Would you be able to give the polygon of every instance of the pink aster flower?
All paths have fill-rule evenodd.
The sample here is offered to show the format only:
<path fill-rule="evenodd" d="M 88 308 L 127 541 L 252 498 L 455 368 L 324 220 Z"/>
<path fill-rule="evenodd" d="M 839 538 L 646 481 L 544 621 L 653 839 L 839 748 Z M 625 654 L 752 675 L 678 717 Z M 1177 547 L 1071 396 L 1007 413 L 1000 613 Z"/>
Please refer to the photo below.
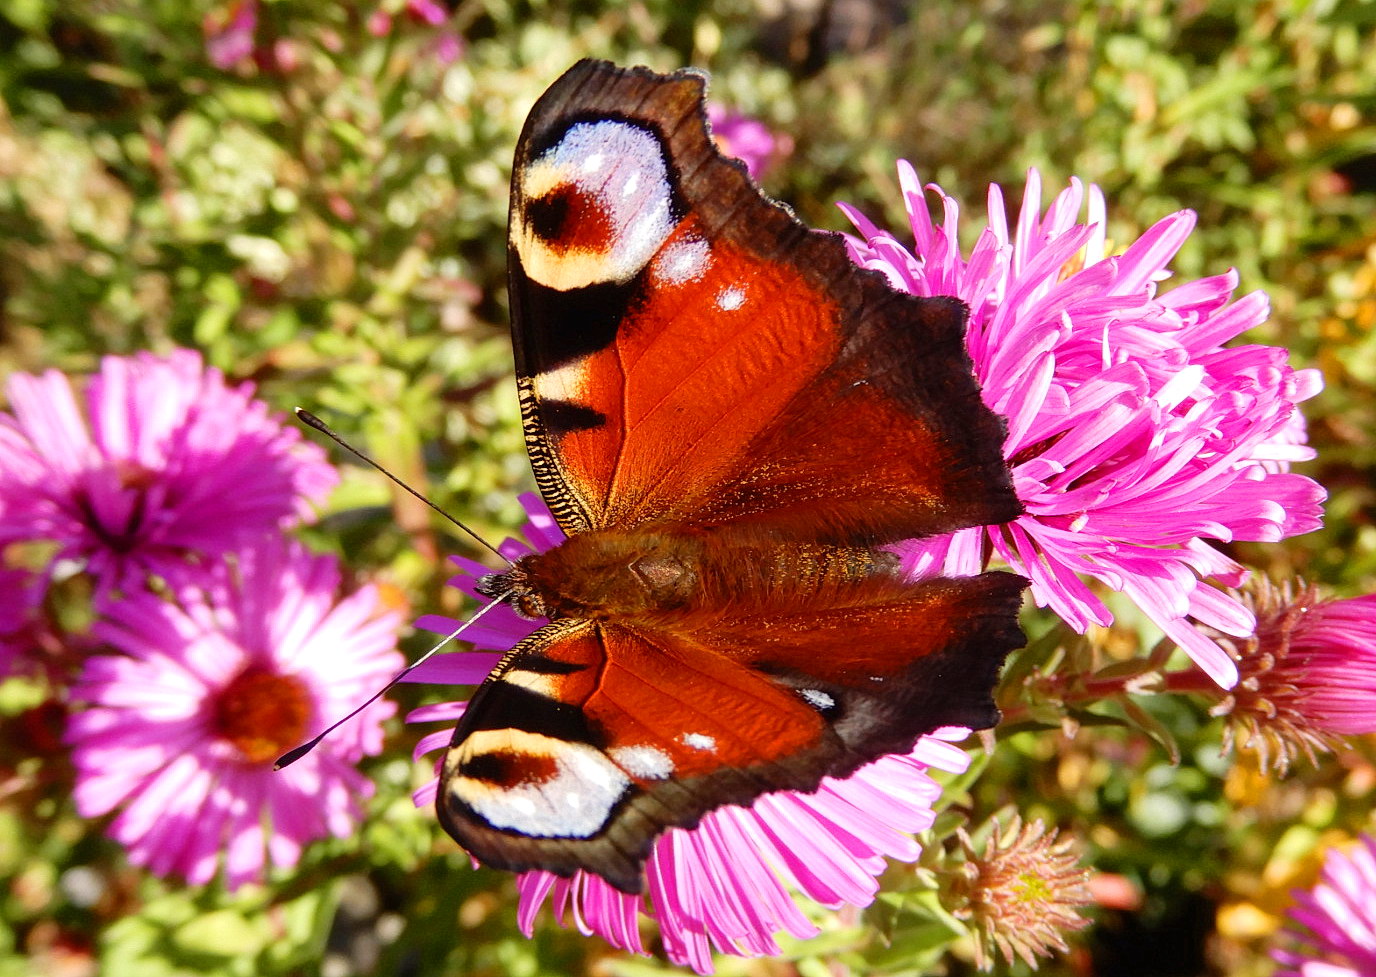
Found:
<path fill-rule="evenodd" d="M 1238 596 L 1254 612 L 1258 626 L 1245 640 L 1215 635 L 1239 666 L 1240 682 L 1210 711 L 1230 719 L 1224 735 L 1225 750 L 1235 742 L 1255 752 L 1262 770 L 1274 769 L 1283 774 L 1301 752 L 1313 762 L 1317 751 L 1342 749 L 1345 736 L 1376 732 L 1376 714 L 1371 707 L 1376 695 L 1376 594 L 1346 599 L 1323 599 L 1317 588 L 1300 583 L 1274 586 L 1264 579 L 1255 580 Z"/>
<path fill-rule="evenodd" d="M 252 56 L 255 46 L 254 37 L 258 20 L 257 0 L 237 0 L 212 12 L 205 17 L 203 24 L 207 57 L 214 66 L 221 70 L 228 70 L 240 62 Z"/>
<path fill-rule="evenodd" d="M 445 6 L 432 0 L 407 0 L 403 11 L 406 22 L 439 28 L 424 45 L 422 52 L 428 54 L 440 67 L 446 67 L 458 61 L 464 55 L 465 45 L 463 37 L 449 25 L 450 15 Z M 375 37 L 387 37 L 398 23 L 385 7 L 378 7 L 369 16 L 366 22 L 367 31 Z"/>
<path fill-rule="evenodd" d="M 1289 667 L 1303 674 L 1304 706 L 1317 725 L 1341 735 L 1357 735 L 1376 732 L 1376 717 L 1371 706 L 1376 699 L 1376 594 L 1345 599 L 1318 600 L 1308 605 L 1303 619 L 1296 624 L 1289 637 Z"/>
<path fill-rule="evenodd" d="M 979 571 L 985 545 L 1032 582 L 1032 594 L 1080 632 L 1113 616 L 1082 578 L 1089 577 L 1129 597 L 1221 686 L 1230 687 L 1238 676 L 1230 656 L 1193 626 L 1192 620 L 1235 636 L 1250 634 L 1254 623 L 1248 609 L 1208 581 L 1237 586 L 1247 574 L 1212 544 L 1237 540 L 1274 541 L 1319 527 L 1325 492 L 1314 480 L 1289 472 L 1289 463 L 1310 459 L 1296 405 L 1322 388 L 1318 371 L 1291 369 L 1284 349 L 1258 345 L 1222 346 L 1268 317 L 1268 301 L 1260 291 L 1235 300 L 1236 271 L 1187 283 L 1158 295 L 1157 284 L 1196 223 L 1193 212 L 1180 211 L 1160 221 L 1118 255 L 1105 253 L 1103 199 L 1074 180 L 1042 214 L 1039 175 L 1031 170 L 1016 226 L 1009 228 L 1000 187 L 989 188 L 987 225 L 967 258 L 957 244 L 958 205 L 935 186 L 944 218 L 933 224 L 916 173 L 900 163 L 900 175 L 916 245 L 911 252 L 851 208 L 844 208 L 864 237 L 850 242 L 856 263 L 882 271 L 896 288 L 920 295 L 956 295 L 971 309 L 967 342 L 986 403 L 1008 421 L 1005 449 L 1026 514 L 1007 525 L 971 529 L 905 546 L 910 568 L 961 574 Z"/>
<path fill-rule="evenodd" d="M 752 179 L 759 180 L 776 161 L 792 152 L 792 141 L 785 135 L 776 135 L 761 121 L 710 102 L 707 111 L 713 138 L 721 152 L 742 161 Z"/>
<path fill-rule="evenodd" d="M 8 383 L 12 414 L 0 414 L 0 542 L 47 540 L 59 544 L 55 559 L 80 560 L 103 586 L 129 586 L 146 572 L 176 579 L 197 556 L 220 556 L 309 512 L 308 499 L 321 499 L 339 479 L 321 448 L 309 443 L 252 394 L 251 384 L 231 388 L 217 369 L 205 367 L 196 351 L 180 350 L 166 356 L 107 357 L 87 385 L 80 406 L 66 377 L 54 370 L 40 375 L 14 374 Z"/>
<path fill-rule="evenodd" d="M 463 38 L 458 34 L 452 31 L 443 31 L 435 40 L 432 49 L 433 56 L 438 64 L 446 67 L 453 64 L 463 56 L 465 49 Z"/>
<path fill-rule="evenodd" d="M 406 0 L 405 9 L 408 16 L 417 21 L 432 26 L 438 26 L 446 21 L 448 17 L 448 13 L 444 7 L 433 0 Z"/>
<path fill-rule="evenodd" d="M 912 862 L 922 851 L 911 835 L 931 826 L 940 789 L 927 772 L 931 768 L 963 773 L 970 758 L 954 744 L 970 731 L 949 727 L 921 739 L 910 755 L 882 757 L 843 779 L 827 778 L 814 793 L 778 792 L 758 797 L 750 807 L 726 806 L 709 813 L 694 830 L 670 829 L 658 839 L 646 864 L 646 894 L 629 896 L 582 871 L 569 880 L 538 870 L 519 875 L 520 924 L 528 936 L 540 907 L 549 900 L 558 919 L 623 949 L 645 954 L 638 927 L 642 915 L 657 919 L 668 959 L 703 974 L 713 971 L 712 951 L 741 956 L 778 955 L 777 933 L 805 939 L 819 932 L 795 901 L 797 894 L 828 908 L 868 905 L 875 897 L 887 857 Z M 483 650 L 437 655 L 407 680 L 464 684 L 480 683 L 502 654 L 539 626 L 503 606 L 485 615 L 464 637 Z M 527 494 L 521 499 L 531 518 L 523 534 L 540 551 L 565 539 L 539 497 Z M 412 721 L 455 721 L 463 714 L 464 702 L 422 707 L 407 717 Z M 457 559 L 464 572 L 450 582 L 486 604 L 473 587 L 478 577 L 491 571 L 478 563 Z M 452 729 L 426 735 L 416 748 L 416 757 L 447 745 Z M 459 622 L 426 615 L 416 625 L 445 635 L 455 630 Z M 500 549 L 511 560 L 532 551 L 529 547 L 508 539 Z M 435 803 L 435 781 L 415 793 L 418 807 Z"/>
<path fill-rule="evenodd" d="M 86 705 L 71 716 L 67 734 L 77 772 L 76 807 L 85 818 L 119 811 L 108 833 L 126 847 L 131 861 L 159 875 L 177 875 L 200 885 L 214 877 L 222 855 L 227 886 L 262 879 L 267 866 L 292 866 L 306 843 L 327 835 L 348 836 L 360 817 L 359 799 L 371 795 L 372 785 L 355 767 L 357 761 L 382 749 L 381 722 L 395 711 L 393 703 L 379 701 L 326 738 L 316 750 L 283 771 L 272 770 L 275 758 L 313 736 L 376 691 L 402 666 L 394 647 L 401 614 L 384 606 L 375 587 L 367 585 L 339 599 L 340 572 L 334 557 L 312 555 L 299 545 L 276 537 L 237 552 L 232 565 L 220 563 L 197 585 L 185 584 L 172 602 L 141 591 L 104 604 L 94 635 L 120 653 L 89 658 L 72 692 L 74 702 Z"/>
<path fill-rule="evenodd" d="M 1363 834 L 1359 844 L 1347 851 L 1335 848 L 1328 851 L 1320 880 L 1311 890 L 1295 893 L 1296 904 L 1289 911 L 1283 938 L 1288 945 L 1273 949 L 1271 954 L 1280 966 L 1275 977 L 1369 977 L 1376 972 L 1376 839 Z"/>

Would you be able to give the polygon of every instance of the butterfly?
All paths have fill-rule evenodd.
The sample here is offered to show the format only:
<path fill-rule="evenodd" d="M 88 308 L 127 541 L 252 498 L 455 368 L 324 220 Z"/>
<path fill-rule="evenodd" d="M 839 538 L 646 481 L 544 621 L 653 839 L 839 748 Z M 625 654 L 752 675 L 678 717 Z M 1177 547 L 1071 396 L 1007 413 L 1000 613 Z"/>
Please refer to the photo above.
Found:
<path fill-rule="evenodd" d="M 885 543 L 1013 519 L 1021 512 L 1001 452 L 1003 424 L 983 403 L 963 343 L 966 308 L 955 298 L 921 298 L 893 291 L 880 274 L 853 266 L 838 235 L 809 230 L 715 149 L 704 115 L 705 77 L 689 69 L 666 75 L 589 60 L 574 65 L 534 104 L 515 151 L 509 224 L 509 286 L 518 393 L 528 451 L 538 487 L 568 540 L 481 580 L 480 590 L 545 623 L 504 657 L 472 697 L 442 763 L 437 809 L 440 824 L 475 858 L 499 869 L 594 873 L 625 893 L 643 890 L 643 866 L 656 837 L 671 827 L 692 827 L 709 811 L 778 790 L 810 791 L 945 725 L 989 728 L 998 718 L 991 691 L 1006 654 L 1024 640 L 1015 620 L 1025 580 L 1008 573 L 909 581 Z"/>

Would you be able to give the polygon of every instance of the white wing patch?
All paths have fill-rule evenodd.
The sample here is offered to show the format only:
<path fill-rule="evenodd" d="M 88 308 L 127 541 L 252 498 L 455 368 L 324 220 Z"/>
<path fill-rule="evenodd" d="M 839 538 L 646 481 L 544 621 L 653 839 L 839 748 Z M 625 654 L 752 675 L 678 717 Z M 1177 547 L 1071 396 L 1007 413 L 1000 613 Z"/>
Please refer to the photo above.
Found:
<path fill-rule="evenodd" d="M 587 365 L 584 360 L 574 360 L 553 369 L 537 374 L 534 381 L 536 395 L 543 400 L 558 400 L 581 404 L 586 403 L 586 383 Z"/>
<path fill-rule="evenodd" d="M 557 694 L 556 676 L 523 669 L 509 669 L 496 678 L 497 680 L 512 684 L 548 698 L 555 698 Z"/>
<path fill-rule="evenodd" d="M 651 273 L 658 284 L 679 285 L 702 278 L 711 265 L 711 251 L 708 241 L 695 235 L 687 234 L 664 248 L 655 258 L 651 266 Z"/>
<path fill-rule="evenodd" d="M 471 808 L 495 828 L 509 830 L 533 837 L 589 838 L 604 828 L 612 810 L 631 783 L 626 774 L 600 751 L 588 744 L 567 741 L 519 729 L 477 730 L 446 754 L 444 775 L 451 797 Z M 542 777 L 529 777 L 513 786 L 458 774 L 463 765 L 486 755 L 533 759 L 532 768 L 551 770 Z"/>
<path fill-rule="evenodd" d="M 716 298 L 716 303 L 721 310 L 728 311 L 733 311 L 738 309 L 745 303 L 746 297 L 744 290 L 734 286 L 723 290 Z"/>
<path fill-rule="evenodd" d="M 693 749 L 704 751 L 712 751 L 716 749 L 716 742 L 715 738 L 709 735 L 701 733 L 687 733 L 680 737 L 681 741 L 687 746 Z"/>
<path fill-rule="evenodd" d="M 608 752 L 614 762 L 634 778 L 642 780 L 660 780 L 668 778 L 673 772 L 674 766 L 671 758 L 660 749 L 647 745 L 613 747 Z"/>

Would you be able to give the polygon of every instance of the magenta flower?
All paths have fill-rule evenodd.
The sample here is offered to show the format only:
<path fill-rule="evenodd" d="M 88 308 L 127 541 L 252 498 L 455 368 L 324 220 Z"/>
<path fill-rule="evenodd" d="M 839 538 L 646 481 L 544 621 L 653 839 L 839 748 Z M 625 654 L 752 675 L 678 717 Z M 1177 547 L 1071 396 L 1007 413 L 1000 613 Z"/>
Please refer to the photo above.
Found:
<path fill-rule="evenodd" d="M 0 569 L 0 678 L 4 678 L 13 672 L 28 650 L 27 633 L 36 608 L 43 596 L 31 573 L 14 569 Z"/>
<path fill-rule="evenodd" d="M 442 28 L 431 36 L 424 50 L 441 68 L 451 65 L 462 57 L 466 47 L 462 36 L 447 24 L 451 16 L 445 6 L 432 0 L 406 0 L 404 11 L 406 21 L 430 27 Z M 395 24 L 392 13 L 383 7 L 378 7 L 367 17 L 366 28 L 375 37 L 385 37 L 393 31 Z"/>
<path fill-rule="evenodd" d="M 708 103 L 707 112 L 713 138 L 722 154 L 742 160 L 752 180 L 759 180 L 774 163 L 791 152 L 792 143 L 788 136 L 774 134 L 763 122 L 713 103 Z"/>
<path fill-rule="evenodd" d="M 1274 977 L 1369 977 L 1376 972 L 1376 839 L 1363 834 L 1359 844 L 1346 852 L 1335 848 L 1328 851 L 1320 880 L 1311 890 L 1295 893 L 1295 904 L 1289 911 L 1283 938 L 1289 945 L 1273 949 L 1271 954 L 1280 966 Z"/>
<path fill-rule="evenodd" d="M 218 557 L 309 512 L 306 500 L 323 498 L 339 479 L 320 448 L 305 441 L 263 402 L 253 398 L 251 385 L 229 387 L 218 370 L 204 367 L 198 353 L 181 349 L 164 358 L 148 354 L 105 358 L 85 389 L 83 412 L 66 377 L 57 372 L 12 375 L 7 386 L 13 415 L 0 414 L 0 546 L 17 541 L 49 540 L 58 544 L 56 559 L 81 561 L 103 586 L 130 586 L 147 572 L 175 580 L 195 557 Z"/>
<path fill-rule="evenodd" d="M 252 56 L 255 47 L 254 36 L 257 27 L 258 15 L 257 0 L 234 0 L 234 2 L 207 15 L 203 23 L 207 56 L 212 65 L 221 70 L 228 70 L 240 62 Z"/>
<path fill-rule="evenodd" d="M 1347 599 L 1322 599 L 1317 588 L 1303 584 L 1275 586 L 1263 578 L 1254 581 L 1239 595 L 1258 620 L 1254 633 L 1243 639 L 1213 635 L 1237 662 L 1241 680 L 1212 708 L 1211 714 L 1230 718 L 1224 734 L 1225 751 L 1236 742 L 1255 753 L 1259 768 L 1284 773 L 1301 753 L 1314 762 L 1316 751 L 1343 749 L 1345 736 L 1376 732 L 1376 715 L 1371 705 L 1376 694 L 1376 594 Z"/>
<path fill-rule="evenodd" d="M 1236 587 L 1246 576 L 1244 569 L 1213 547 L 1214 542 L 1281 539 L 1319 527 L 1325 492 L 1314 480 L 1288 472 L 1289 463 L 1310 458 L 1296 405 L 1322 388 L 1318 371 L 1291 369 L 1284 349 L 1257 345 L 1221 346 L 1267 318 L 1268 300 L 1260 291 L 1233 301 L 1236 272 L 1189 282 L 1158 296 L 1157 284 L 1195 224 L 1193 212 L 1181 211 L 1161 220 L 1118 256 L 1105 254 L 1103 199 L 1074 180 L 1041 215 L 1039 174 L 1031 170 L 1017 225 L 1010 231 L 999 186 L 989 188 L 989 223 L 966 259 L 957 242 L 958 205 L 933 185 L 945 209 L 942 223 L 932 223 L 918 178 L 902 163 L 900 175 L 916 244 L 912 253 L 851 208 L 844 208 L 865 239 L 850 241 L 856 263 L 882 271 L 895 287 L 918 295 L 958 295 L 971 309 L 967 342 L 986 403 L 1008 420 L 1005 449 L 1026 514 L 1004 526 L 975 528 L 905 546 L 910 569 L 960 575 L 979 571 L 985 545 L 1032 582 L 1033 597 L 1079 630 L 1111 622 L 1112 614 L 1081 578 L 1090 577 L 1128 596 L 1221 686 L 1231 687 L 1238 675 L 1229 655 L 1190 624 L 1192 619 L 1228 634 L 1247 635 L 1255 623 L 1245 607 L 1206 580 Z M 1087 198 L 1088 218 L 1076 220 Z"/>
<path fill-rule="evenodd" d="M 954 745 L 970 731 L 949 727 L 920 740 L 911 755 L 883 757 L 844 779 L 827 778 L 815 793 L 780 792 L 761 796 L 749 808 L 730 806 L 711 811 L 694 830 L 670 829 L 658 839 L 646 864 L 645 896 L 625 895 L 597 877 L 581 872 L 567 880 L 539 870 L 519 875 L 520 925 L 529 936 L 539 909 L 549 899 L 559 920 L 626 950 L 645 954 L 638 927 L 641 915 L 657 919 L 668 959 L 703 974 L 712 972 L 712 951 L 741 956 L 778 955 L 777 933 L 805 939 L 819 932 L 795 902 L 797 893 L 828 908 L 868 905 L 875 897 L 887 857 L 912 862 L 922 851 L 911 835 L 931 826 L 940 789 L 927 773 L 931 767 L 958 773 L 967 769 L 969 757 Z M 463 636 L 485 650 L 437 655 L 407 680 L 461 684 L 480 683 L 501 655 L 539 626 L 503 606 L 489 613 Z M 527 494 L 521 499 L 531 518 L 523 532 L 533 546 L 544 551 L 565 539 L 541 500 Z M 411 721 L 455 721 L 463 714 L 463 702 L 423 707 L 407 717 Z M 457 560 L 464 573 L 450 581 L 474 598 L 476 578 L 490 571 L 476 562 Z M 425 736 L 416 748 L 417 757 L 446 745 L 453 730 L 447 729 Z M 426 615 L 416 625 L 447 635 L 459 622 Z M 415 793 L 418 807 L 435 803 L 435 781 Z M 511 560 L 532 550 L 510 539 L 500 549 Z"/>
<path fill-rule="evenodd" d="M 382 721 L 395 711 L 394 703 L 379 701 L 326 738 L 312 753 L 282 771 L 273 771 L 274 760 L 345 714 L 387 682 L 403 663 L 394 648 L 401 614 L 384 606 L 375 587 L 365 586 L 339 600 L 340 571 L 334 557 L 313 555 L 296 543 L 273 538 L 237 553 L 233 565 L 219 564 L 197 585 L 185 585 L 174 603 L 142 591 L 104 604 L 94 635 L 120 653 L 88 658 L 71 695 L 86 707 L 71 715 L 67 735 L 77 772 L 76 805 L 81 816 L 96 817 L 120 809 L 108 833 L 127 848 L 130 860 L 159 875 L 176 875 L 199 885 L 214 877 L 222 854 L 228 887 L 263 878 L 266 866 L 295 865 L 304 844 L 327 835 L 348 836 L 360 816 L 359 799 L 372 795 L 372 783 L 354 767 L 359 758 L 381 751 Z"/>
<path fill-rule="evenodd" d="M 406 0 L 405 11 L 412 19 L 430 26 L 438 26 L 448 20 L 448 13 L 443 6 L 433 0 Z"/>
<path fill-rule="evenodd" d="M 443 31 L 435 40 L 432 51 L 433 56 L 438 64 L 445 67 L 453 64 L 463 56 L 465 49 L 463 38 L 458 34 L 452 31 Z"/>
<path fill-rule="evenodd" d="M 1341 735 L 1357 735 L 1376 732 L 1376 714 L 1371 707 L 1376 700 L 1376 595 L 1364 595 L 1355 598 L 1317 601 L 1309 606 L 1290 634 L 1286 668 L 1296 675 L 1304 693 L 1302 707 L 1317 726 Z"/>

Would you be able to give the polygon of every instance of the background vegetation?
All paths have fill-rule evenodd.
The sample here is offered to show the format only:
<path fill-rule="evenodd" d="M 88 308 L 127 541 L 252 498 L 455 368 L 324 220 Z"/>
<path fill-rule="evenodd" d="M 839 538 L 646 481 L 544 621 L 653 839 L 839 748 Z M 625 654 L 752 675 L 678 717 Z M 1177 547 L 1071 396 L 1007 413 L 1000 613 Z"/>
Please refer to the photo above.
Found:
<path fill-rule="evenodd" d="M 713 97 L 792 137 L 793 151 L 763 181 L 811 224 L 840 229 L 839 198 L 902 228 L 894 160 L 905 157 L 979 214 L 991 180 L 1017 194 L 1031 165 L 1056 189 L 1073 173 L 1104 188 L 1113 240 L 1129 241 L 1166 212 L 1193 207 L 1201 224 L 1175 265 L 1179 278 L 1239 268 L 1243 290 L 1267 289 L 1275 312 L 1257 341 L 1289 346 L 1295 365 L 1320 365 L 1328 387 L 1306 410 L 1320 459 L 1304 468 L 1331 490 L 1327 528 L 1281 546 L 1249 546 L 1236 555 L 1278 579 L 1300 572 L 1344 595 L 1376 591 L 1376 4 L 1351 0 L 1096 3 L 660 0 L 627 3 L 458 0 L 440 26 L 419 22 L 396 3 L 262 2 L 252 52 L 224 68 L 211 63 L 206 37 L 234 11 L 198 0 L 10 0 L 0 7 L 0 370 L 89 372 L 102 354 L 190 346 L 282 408 L 299 404 L 322 414 L 440 505 L 497 538 L 520 522 L 516 493 L 530 485 L 512 384 L 506 309 L 504 235 L 510 155 L 529 104 L 568 65 L 582 56 L 711 70 Z M 380 789 L 358 836 L 314 845 L 297 871 L 263 888 L 189 888 L 128 868 L 117 847 L 75 816 L 60 736 L 63 706 L 21 679 L 0 687 L 0 974 L 477 974 L 648 973 L 660 967 L 543 923 L 531 941 L 517 934 L 510 878 L 472 869 L 408 795 L 423 774 L 408 758 L 417 733 L 394 721 L 390 750 L 368 768 Z M 1134 729 L 1111 725 L 1011 735 L 955 803 L 978 821 L 1010 805 L 1076 832 L 1093 869 L 1125 877 L 1141 903 L 1102 909 L 1072 955 L 1044 972 L 1116 975 L 1266 974 L 1265 946 L 1290 887 L 1313 878 L 1318 843 L 1369 827 L 1376 763 L 1372 742 L 1278 780 L 1219 757 L 1220 725 L 1197 703 L 1159 696 L 1147 705 L 1178 742 L 1181 761 Z M 351 468 L 310 540 L 343 554 L 357 575 L 394 584 L 416 610 L 454 610 L 442 558 L 472 548 L 371 472 Z M 832 936 L 793 948 L 794 962 L 724 962 L 723 973 L 969 972 L 969 958 L 913 904 L 885 903 L 914 937 L 887 946 L 868 929 L 831 922 Z M 1118 625 L 1089 639 L 1111 655 L 1145 654 L 1157 637 L 1124 605 Z M 377 9 L 393 16 L 379 35 Z"/>

